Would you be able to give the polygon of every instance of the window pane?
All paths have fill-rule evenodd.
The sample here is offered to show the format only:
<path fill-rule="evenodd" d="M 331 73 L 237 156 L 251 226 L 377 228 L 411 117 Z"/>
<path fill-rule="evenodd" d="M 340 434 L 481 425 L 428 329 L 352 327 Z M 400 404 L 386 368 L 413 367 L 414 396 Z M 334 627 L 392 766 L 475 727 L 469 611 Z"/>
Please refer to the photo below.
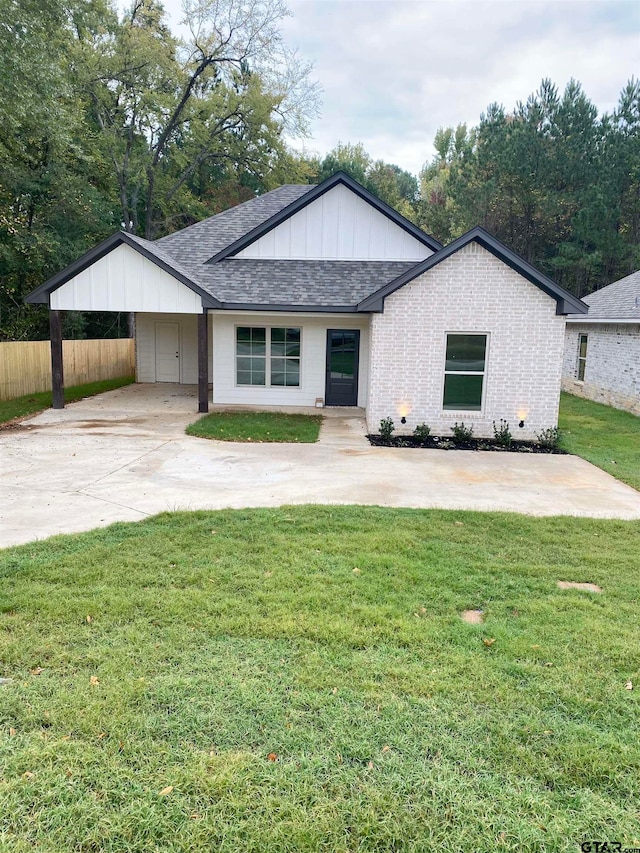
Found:
<path fill-rule="evenodd" d="M 238 355 L 247 355 L 251 353 L 251 345 L 249 341 L 242 341 L 238 340 L 236 349 Z"/>
<path fill-rule="evenodd" d="M 251 350 L 253 355 L 257 355 L 264 356 L 266 353 L 266 344 L 263 340 L 262 342 L 253 340 L 251 345 L 252 349 Z"/>
<path fill-rule="evenodd" d="M 257 342 L 262 342 L 262 343 L 266 342 L 266 328 L 251 328 L 251 335 L 252 341 Z"/>
<path fill-rule="evenodd" d="M 482 396 L 483 376 L 446 374 L 445 377 L 443 409 L 477 411 L 481 410 Z"/>
<path fill-rule="evenodd" d="M 485 365 L 486 335 L 462 335 L 448 334 L 447 339 L 446 358 L 445 371 L 483 372 Z"/>
<path fill-rule="evenodd" d="M 286 355 L 291 356 L 300 357 L 300 345 L 299 341 L 295 341 L 291 342 L 288 341 L 286 344 Z"/>
<path fill-rule="evenodd" d="M 289 359 L 286 364 L 285 384 L 288 386 L 299 386 L 299 361 L 294 359 Z"/>
<path fill-rule="evenodd" d="M 271 339 L 272 343 L 276 342 L 284 344 L 286 336 L 286 328 L 271 328 Z"/>
<path fill-rule="evenodd" d="M 245 371 L 251 372 L 251 367 L 252 359 L 247 357 L 237 357 L 237 368 L 238 372 Z"/>
<path fill-rule="evenodd" d="M 272 370 L 271 375 L 271 386 L 281 386 L 285 385 L 285 375 L 284 371 L 276 371 Z"/>
<path fill-rule="evenodd" d="M 272 340 L 271 347 L 271 353 L 272 357 L 275 356 L 284 356 L 285 352 L 286 344 L 283 342 L 273 342 Z"/>
<path fill-rule="evenodd" d="M 285 368 L 285 359 L 281 358 L 271 358 L 271 368 L 272 372 L 275 371 L 280 372 L 284 372 Z"/>
<path fill-rule="evenodd" d="M 587 352 L 587 339 L 588 341 L 587 335 L 580 335 L 579 352 L 579 357 L 583 359 L 586 358 Z"/>
<path fill-rule="evenodd" d="M 237 327 L 237 341 L 250 341 L 251 337 L 251 329 L 246 327 Z"/>
<path fill-rule="evenodd" d="M 265 386 L 265 376 L 264 363 L 260 360 L 258 364 L 260 366 L 255 366 L 251 373 L 252 379 L 251 384 L 256 385 Z"/>
<path fill-rule="evenodd" d="M 250 371 L 240 371 L 240 369 L 237 373 L 237 385 L 251 385 L 251 375 Z"/>

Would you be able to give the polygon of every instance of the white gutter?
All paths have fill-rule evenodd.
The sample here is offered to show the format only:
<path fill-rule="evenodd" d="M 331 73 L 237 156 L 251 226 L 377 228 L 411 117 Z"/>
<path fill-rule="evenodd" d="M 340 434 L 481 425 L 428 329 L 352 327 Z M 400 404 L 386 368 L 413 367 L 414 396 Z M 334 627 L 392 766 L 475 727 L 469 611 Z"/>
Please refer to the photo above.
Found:
<path fill-rule="evenodd" d="M 566 322 L 568 323 L 583 324 L 604 324 L 627 325 L 640 325 L 640 316 L 636 318 L 621 318 L 617 319 L 613 318 L 590 318 L 586 317 L 567 317 Z"/>

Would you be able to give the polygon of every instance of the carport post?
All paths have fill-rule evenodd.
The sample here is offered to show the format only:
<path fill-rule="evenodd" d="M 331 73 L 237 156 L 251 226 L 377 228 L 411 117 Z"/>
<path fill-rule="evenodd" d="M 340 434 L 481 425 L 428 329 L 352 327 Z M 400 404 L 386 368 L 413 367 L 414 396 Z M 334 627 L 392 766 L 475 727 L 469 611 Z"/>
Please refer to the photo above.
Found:
<path fill-rule="evenodd" d="M 208 358 L 208 308 L 203 308 L 202 313 L 198 315 L 198 397 L 199 401 L 198 412 L 203 413 L 208 413 L 208 375 L 209 371 Z"/>
<path fill-rule="evenodd" d="M 61 314 L 60 310 L 50 310 L 50 331 L 51 353 L 52 389 L 52 404 L 54 409 L 60 409 L 64 408 L 64 390 L 63 357 Z"/>

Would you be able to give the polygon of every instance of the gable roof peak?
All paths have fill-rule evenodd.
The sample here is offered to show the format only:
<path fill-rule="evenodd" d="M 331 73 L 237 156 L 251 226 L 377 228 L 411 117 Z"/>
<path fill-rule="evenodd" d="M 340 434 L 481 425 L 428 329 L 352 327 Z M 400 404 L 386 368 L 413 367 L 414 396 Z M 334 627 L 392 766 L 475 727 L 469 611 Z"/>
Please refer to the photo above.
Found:
<path fill-rule="evenodd" d="M 309 190 L 289 204 L 208 259 L 205 263 L 212 264 L 233 256 L 288 219 L 339 184 L 342 184 L 432 251 L 436 252 L 442 248 L 442 244 L 429 235 L 346 173 L 340 170 L 317 185 L 309 185 Z"/>

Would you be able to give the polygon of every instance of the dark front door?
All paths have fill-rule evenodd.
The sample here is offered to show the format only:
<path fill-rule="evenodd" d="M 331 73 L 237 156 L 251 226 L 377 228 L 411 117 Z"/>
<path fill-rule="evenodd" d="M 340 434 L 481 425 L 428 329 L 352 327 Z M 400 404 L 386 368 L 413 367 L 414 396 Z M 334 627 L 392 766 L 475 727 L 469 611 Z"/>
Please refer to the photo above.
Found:
<path fill-rule="evenodd" d="M 358 371 L 360 330 L 342 330 L 328 329 L 327 334 L 327 351 L 326 374 L 325 406 L 356 406 L 358 394 Z"/>

